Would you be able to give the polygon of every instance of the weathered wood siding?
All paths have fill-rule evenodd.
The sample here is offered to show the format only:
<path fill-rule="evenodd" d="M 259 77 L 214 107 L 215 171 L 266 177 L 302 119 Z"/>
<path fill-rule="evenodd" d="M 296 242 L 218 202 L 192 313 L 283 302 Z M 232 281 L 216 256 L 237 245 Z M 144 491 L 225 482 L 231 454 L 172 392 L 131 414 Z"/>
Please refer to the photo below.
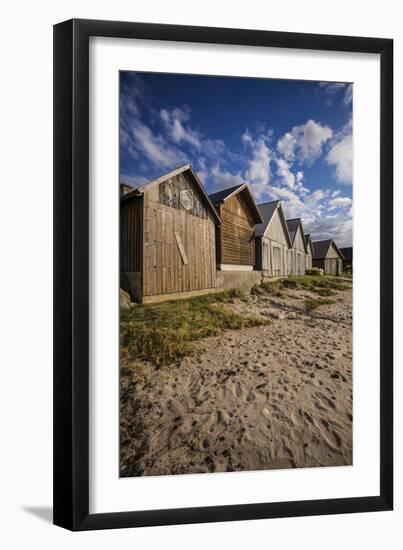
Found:
<path fill-rule="evenodd" d="M 254 266 L 255 251 L 254 234 L 254 220 L 240 192 L 217 207 L 217 211 L 221 219 L 222 223 L 217 232 L 217 263 L 220 264 Z"/>
<path fill-rule="evenodd" d="M 143 244 L 143 199 L 141 196 L 131 198 L 121 202 L 120 207 L 120 268 L 121 272 L 140 272 L 142 268 Z"/>
<path fill-rule="evenodd" d="M 305 256 L 306 256 L 304 244 L 303 237 L 300 226 L 298 226 L 297 233 L 295 237 L 292 249 L 291 256 L 291 275 L 305 275 L 305 267 L 306 261 Z"/>
<path fill-rule="evenodd" d="M 341 272 L 342 268 L 342 263 L 340 259 L 336 258 L 328 258 L 324 259 L 313 259 L 313 266 L 324 270 L 325 275 L 331 275 L 336 276 Z"/>
<path fill-rule="evenodd" d="M 332 243 L 324 259 L 314 259 L 312 263 L 314 267 L 317 267 L 323 269 L 325 274 L 335 276 L 340 274 L 343 268 L 342 264 L 342 260 L 336 249 Z"/>
<path fill-rule="evenodd" d="M 144 250 L 143 295 L 149 296 L 215 288 L 216 284 L 215 243 L 215 225 L 214 220 L 199 191 L 187 175 L 183 173 L 171 179 L 151 187 L 144 192 Z M 186 200 L 181 199 L 181 194 L 186 191 Z"/>
<path fill-rule="evenodd" d="M 269 276 L 284 276 L 289 274 L 289 264 L 288 243 L 278 210 L 277 209 L 272 218 L 264 236 L 256 240 L 256 258 L 260 260 L 256 263 L 257 269 L 261 269 Z"/>
<path fill-rule="evenodd" d="M 308 246 L 308 254 L 306 254 L 306 269 L 311 269 L 312 267 L 312 253 L 311 255 L 310 250 Z"/>
<path fill-rule="evenodd" d="M 326 255 L 326 259 L 328 259 L 335 258 L 340 259 L 340 257 L 336 249 L 332 243 Z"/>

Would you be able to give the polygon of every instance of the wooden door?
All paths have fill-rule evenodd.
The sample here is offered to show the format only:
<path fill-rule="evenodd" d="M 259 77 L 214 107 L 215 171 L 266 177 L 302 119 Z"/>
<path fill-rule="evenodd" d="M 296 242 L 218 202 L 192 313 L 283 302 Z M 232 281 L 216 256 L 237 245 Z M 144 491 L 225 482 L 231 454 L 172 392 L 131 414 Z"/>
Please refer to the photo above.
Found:
<path fill-rule="evenodd" d="M 327 259 L 326 262 L 326 273 L 330 275 L 337 275 L 337 259 Z"/>
<path fill-rule="evenodd" d="M 273 246 L 273 275 L 278 277 L 281 273 L 281 252 L 280 247 L 276 246 Z"/>

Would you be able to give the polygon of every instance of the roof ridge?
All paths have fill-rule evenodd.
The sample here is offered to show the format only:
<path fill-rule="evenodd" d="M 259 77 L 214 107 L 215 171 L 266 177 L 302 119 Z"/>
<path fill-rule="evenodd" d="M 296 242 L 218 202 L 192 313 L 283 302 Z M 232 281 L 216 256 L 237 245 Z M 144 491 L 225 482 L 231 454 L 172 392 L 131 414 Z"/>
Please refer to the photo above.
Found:
<path fill-rule="evenodd" d="M 262 203 L 259 203 L 258 206 L 264 206 L 270 204 L 278 203 L 282 202 L 278 199 L 276 200 L 270 201 Z"/>

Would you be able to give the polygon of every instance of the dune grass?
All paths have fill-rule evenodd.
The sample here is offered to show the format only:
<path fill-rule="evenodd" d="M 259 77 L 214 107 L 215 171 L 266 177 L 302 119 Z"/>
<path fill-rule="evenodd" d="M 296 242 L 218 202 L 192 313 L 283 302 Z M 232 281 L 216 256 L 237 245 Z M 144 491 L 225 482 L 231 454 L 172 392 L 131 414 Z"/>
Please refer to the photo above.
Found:
<path fill-rule="evenodd" d="M 222 331 L 226 329 L 238 329 L 265 324 L 269 321 L 252 317 L 242 316 L 230 310 L 226 305 L 232 303 L 237 299 L 245 300 L 244 294 L 237 290 L 225 291 L 182 300 L 176 300 L 155 304 L 145 304 L 137 305 L 127 310 L 121 310 L 120 323 L 120 342 L 122 356 L 130 360 L 139 359 L 147 360 L 157 365 L 167 364 L 193 353 L 195 349 L 195 342 L 205 337 L 218 335 Z"/>
<path fill-rule="evenodd" d="M 333 278 L 324 276 L 306 275 L 300 276 L 290 276 L 286 278 L 263 282 L 254 289 L 254 293 L 259 294 L 259 290 L 279 297 L 283 296 L 285 290 L 289 289 L 302 290 L 300 289 L 308 290 L 324 297 L 334 296 L 337 293 L 334 291 L 343 291 L 349 289 L 351 286 L 341 283 Z"/>

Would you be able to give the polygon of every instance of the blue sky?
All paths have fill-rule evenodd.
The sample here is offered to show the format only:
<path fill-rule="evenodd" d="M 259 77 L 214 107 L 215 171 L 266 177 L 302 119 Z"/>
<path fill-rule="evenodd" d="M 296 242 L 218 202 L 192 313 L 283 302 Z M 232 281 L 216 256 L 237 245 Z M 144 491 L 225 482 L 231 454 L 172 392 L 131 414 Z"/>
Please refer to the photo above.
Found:
<path fill-rule="evenodd" d="M 339 246 L 350 246 L 352 242 L 352 84 L 338 83 L 229 77 L 120 72 L 120 180 L 133 186 L 146 182 L 186 163 L 191 163 L 209 193 L 247 181 L 258 203 L 281 198 L 287 218 L 302 217 L 305 232 L 311 233 L 314 239 L 334 238 Z"/>

